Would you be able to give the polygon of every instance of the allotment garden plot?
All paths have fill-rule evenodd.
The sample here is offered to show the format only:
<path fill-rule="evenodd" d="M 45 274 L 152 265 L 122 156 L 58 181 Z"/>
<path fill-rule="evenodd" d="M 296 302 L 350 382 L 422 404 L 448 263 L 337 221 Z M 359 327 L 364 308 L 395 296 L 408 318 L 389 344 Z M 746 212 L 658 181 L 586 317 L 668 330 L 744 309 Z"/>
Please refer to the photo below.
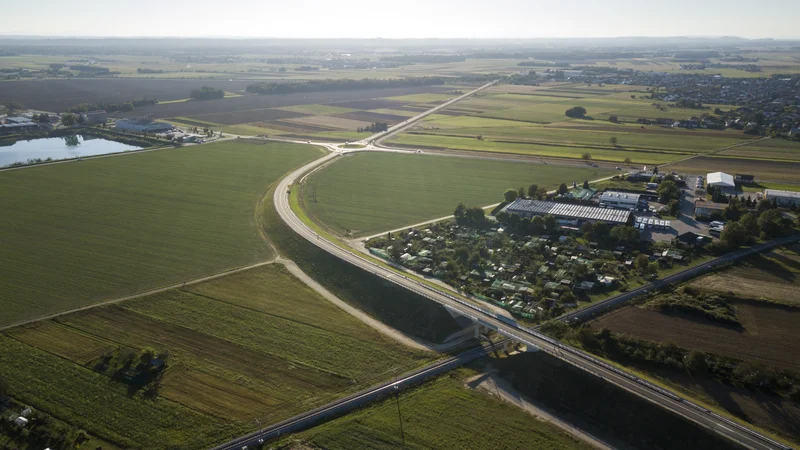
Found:
<path fill-rule="evenodd" d="M 0 324 L 7 324 L 183 281 L 268 259 L 273 255 L 271 249 L 258 232 L 255 210 L 259 200 L 273 182 L 289 170 L 321 155 L 314 147 L 290 144 L 236 141 L 102 158 L 26 169 L 0 172 L 1 208 L 5 213 L 0 223 L 0 304 L 4 311 Z"/>

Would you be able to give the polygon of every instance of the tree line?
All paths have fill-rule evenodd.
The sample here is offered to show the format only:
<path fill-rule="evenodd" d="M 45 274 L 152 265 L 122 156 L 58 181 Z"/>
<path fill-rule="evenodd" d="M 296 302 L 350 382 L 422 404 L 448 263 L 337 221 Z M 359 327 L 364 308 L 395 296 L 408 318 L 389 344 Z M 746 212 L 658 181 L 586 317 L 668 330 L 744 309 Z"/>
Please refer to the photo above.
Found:
<path fill-rule="evenodd" d="M 398 79 L 372 79 L 368 78 L 358 79 L 339 79 L 313 80 L 294 83 L 264 82 L 255 83 L 247 86 L 246 91 L 262 95 L 285 94 L 304 92 L 315 92 L 370 89 L 383 88 L 406 87 L 438 85 L 445 84 L 445 77 L 411 77 Z"/>
<path fill-rule="evenodd" d="M 67 112 L 78 114 L 83 112 L 103 110 L 110 113 L 117 112 L 133 112 L 136 108 L 148 106 L 158 103 L 157 99 L 149 99 L 143 98 L 122 102 L 96 103 L 84 103 L 76 105 L 67 109 Z"/>
<path fill-rule="evenodd" d="M 193 100 L 206 100 L 219 99 L 224 98 L 225 94 L 223 90 L 214 88 L 207 86 L 202 86 L 201 88 L 195 89 L 191 91 L 190 95 Z"/>
<path fill-rule="evenodd" d="M 380 122 L 376 122 L 366 127 L 359 127 L 356 131 L 360 133 L 363 132 L 368 132 L 377 133 L 387 131 L 389 127 L 387 123 Z"/>

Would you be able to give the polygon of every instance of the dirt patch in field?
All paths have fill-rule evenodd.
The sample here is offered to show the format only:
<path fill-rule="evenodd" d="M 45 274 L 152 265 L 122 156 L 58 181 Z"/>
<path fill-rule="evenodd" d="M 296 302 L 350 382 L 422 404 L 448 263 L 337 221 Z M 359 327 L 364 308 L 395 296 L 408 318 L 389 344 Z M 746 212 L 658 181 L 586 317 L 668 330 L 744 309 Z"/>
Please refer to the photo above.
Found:
<path fill-rule="evenodd" d="M 225 125 L 231 125 L 255 122 L 266 122 L 275 120 L 301 117 L 305 115 L 289 111 L 274 109 L 260 109 L 255 110 L 219 113 L 193 115 L 187 116 L 191 119 L 195 119 L 217 123 Z"/>
<path fill-rule="evenodd" d="M 671 341 L 684 348 L 695 349 L 730 357 L 763 362 L 767 365 L 799 371 L 800 361 L 796 356 L 796 352 L 800 351 L 800 342 L 796 337 L 800 331 L 800 309 L 777 305 L 743 300 L 734 302 L 736 310 L 742 324 L 742 328 L 727 327 L 704 319 L 691 318 L 675 314 L 668 314 L 636 307 L 626 307 L 611 313 L 592 323 L 593 329 L 609 328 L 612 332 L 628 334 L 638 338 L 658 342 Z"/>
<path fill-rule="evenodd" d="M 772 181 L 787 181 L 792 182 L 797 180 L 797 175 L 800 171 L 800 162 L 778 161 L 716 157 L 698 157 L 682 162 L 669 165 L 670 170 L 691 174 L 706 173 L 721 171 L 728 173 L 744 173 L 754 175 L 757 180 Z"/>
<path fill-rule="evenodd" d="M 777 270 L 767 271 L 744 267 L 735 267 L 722 273 L 704 277 L 692 283 L 692 285 L 701 289 L 717 291 L 723 293 L 732 293 L 737 296 L 742 297 L 771 300 L 782 303 L 800 306 L 800 284 L 797 284 L 798 275 L 788 271 Z"/>

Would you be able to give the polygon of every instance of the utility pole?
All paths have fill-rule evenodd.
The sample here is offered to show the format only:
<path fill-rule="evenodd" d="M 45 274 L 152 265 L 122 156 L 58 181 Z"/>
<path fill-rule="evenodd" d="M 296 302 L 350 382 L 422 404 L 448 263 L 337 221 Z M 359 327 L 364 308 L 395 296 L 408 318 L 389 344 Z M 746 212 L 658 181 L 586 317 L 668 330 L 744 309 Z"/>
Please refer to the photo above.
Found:
<path fill-rule="evenodd" d="M 399 401 L 399 387 L 396 385 L 394 386 L 396 402 L 397 407 L 400 426 L 402 442 L 403 448 L 405 448 L 405 444 L 404 433 L 402 417 L 400 410 Z"/>

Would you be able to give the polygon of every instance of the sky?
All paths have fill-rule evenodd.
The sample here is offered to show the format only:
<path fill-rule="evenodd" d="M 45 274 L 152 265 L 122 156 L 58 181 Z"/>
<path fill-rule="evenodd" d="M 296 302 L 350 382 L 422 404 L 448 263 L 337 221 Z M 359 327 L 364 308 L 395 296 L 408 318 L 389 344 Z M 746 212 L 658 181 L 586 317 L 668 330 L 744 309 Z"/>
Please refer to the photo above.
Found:
<path fill-rule="evenodd" d="M 119 1 L 97 0 L 0 0 L 0 35 L 87 36 L 276 37 L 293 38 L 515 38 L 657 36 L 736 36 L 748 38 L 800 38 L 797 19 L 800 15 L 800 0 L 672 0 L 657 2 L 634 0 L 408 0 L 397 2 L 366 0 L 194 0 L 187 1 L 153 0 Z"/>

